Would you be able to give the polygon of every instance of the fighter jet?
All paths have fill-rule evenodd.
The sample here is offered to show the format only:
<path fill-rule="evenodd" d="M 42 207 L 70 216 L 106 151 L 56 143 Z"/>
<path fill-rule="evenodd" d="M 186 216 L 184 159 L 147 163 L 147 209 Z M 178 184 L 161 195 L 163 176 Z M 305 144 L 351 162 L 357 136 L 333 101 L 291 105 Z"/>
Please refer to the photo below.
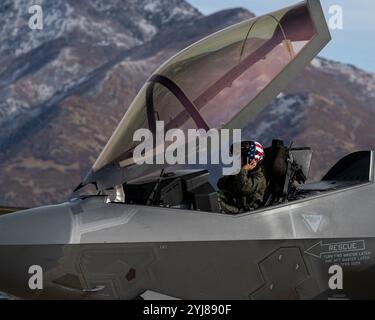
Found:
<path fill-rule="evenodd" d="M 230 129 L 243 128 L 258 115 L 319 52 L 331 39 L 319 0 L 308 0 L 301 3 L 239 23 L 207 37 L 180 52 L 156 70 L 142 88 L 90 171 L 77 189 L 83 192 L 88 185 L 95 185 L 98 194 L 75 197 L 61 204 L 7 213 L 0 216 L 0 290 L 24 299 L 141 299 L 160 297 L 178 299 L 347 299 L 375 297 L 374 277 L 375 221 L 374 151 L 359 151 L 343 158 L 319 181 L 307 180 L 314 151 L 307 147 L 290 147 L 277 140 L 266 151 L 268 182 L 267 199 L 260 209 L 235 215 L 225 214 L 219 211 L 216 184 L 221 174 L 220 165 L 190 165 L 134 164 L 133 153 L 137 145 L 132 138 L 137 129 L 146 128 L 155 133 L 157 121 L 164 121 L 166 128 L 192 129 Z"/>

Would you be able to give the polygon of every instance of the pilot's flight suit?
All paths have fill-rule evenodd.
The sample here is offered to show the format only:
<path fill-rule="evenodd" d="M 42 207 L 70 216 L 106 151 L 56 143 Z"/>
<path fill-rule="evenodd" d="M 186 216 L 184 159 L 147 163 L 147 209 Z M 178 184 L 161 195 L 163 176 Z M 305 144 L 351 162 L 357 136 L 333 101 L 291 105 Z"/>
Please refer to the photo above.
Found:
<path fill-rule="evenodd" d="M 218 194 L 219 198 L 219 204 L 223 213 L 236 214 L 243 212 L 247 212 L 259 208 L 263 203 L 267 184 L 264 172 L 262 167 L 258 166 L 257 168 L 249 172 L 243 169 L 242 169 L 238 175 L 222 177 L 217 183 L 219 190 Z"/>

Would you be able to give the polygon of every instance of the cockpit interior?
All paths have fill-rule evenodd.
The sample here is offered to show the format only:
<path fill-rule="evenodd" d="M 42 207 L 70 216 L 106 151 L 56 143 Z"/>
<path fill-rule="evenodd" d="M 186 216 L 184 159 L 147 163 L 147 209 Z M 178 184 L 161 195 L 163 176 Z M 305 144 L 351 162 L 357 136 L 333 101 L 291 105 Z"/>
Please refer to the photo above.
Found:
<path fill-rule="evenodd" d="M 285 204 L 319 195 L 360 185 L 371 181 L 371 151 L 363 151 L 350 154 L 342 159 L 328 171 L 320 181 L 309 181 L 309 172 L 313 154 L 312 148 L 287 148 L 281 140 L 274 140 L 271 146 L 265 150 L 266 159 L 262 165 L 266 174 L 267 182 L 267 188 L 263 205 L 257 210 Z M 192 210 L 221 213 L 218 202 L 217 187 L 210 182 L 208 170 L 178 170 L 171 172 L 165 172 L 161 170 L 159 174 L 133 180 L 123 184 L 126 204 L 153 206 L 178 209 Z"/>

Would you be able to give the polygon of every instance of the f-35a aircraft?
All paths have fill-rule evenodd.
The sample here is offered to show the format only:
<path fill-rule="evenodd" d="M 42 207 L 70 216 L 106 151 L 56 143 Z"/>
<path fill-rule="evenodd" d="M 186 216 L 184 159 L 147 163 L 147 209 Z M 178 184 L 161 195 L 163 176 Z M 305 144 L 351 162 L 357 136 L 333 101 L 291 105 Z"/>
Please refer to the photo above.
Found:
<path fill-rule="evenodd" d="M 343 158 L 319 181 L 307 181 L 313 149 L 307 148 L 287 148 L 277 139 L 266 151 L 269 184 L 267 200 L 261 209 L 236 215 L 223 214 L 218 210 L 216 183 L 221 173 L 219 166 L 209 165 L 201 166 L 135 165 L 132 156 L 136 144 L 131 140 L 136 129 L 145 128 L 155 131 L 155 121 L 162 120 L 168 128 L 228 129 L 243 128 L 273 100 L 299 71 L 311 61 L 331 39 L 319 1 L 309 0 L 296 5 L 231 26 L 196 43 L 171 58 L 152 75 L 137 96 L 87 176 L 77 189 L 82 189 L 91 184 L 96 186 L 98 195 L 76 197 L 65 203 L 0 215 L 0 290 L 21 298 L 54 299 L 137 299 L 157 296 L 184 299 L 349 299 L 375 297 L 375 242 L 374 151 L 359 151 Z M 43 270 L 43 290 L 29 286 L 34 270 Z M 287 150 L 288 156 L 283 166 L 275 165 L 280 150 Z"/>

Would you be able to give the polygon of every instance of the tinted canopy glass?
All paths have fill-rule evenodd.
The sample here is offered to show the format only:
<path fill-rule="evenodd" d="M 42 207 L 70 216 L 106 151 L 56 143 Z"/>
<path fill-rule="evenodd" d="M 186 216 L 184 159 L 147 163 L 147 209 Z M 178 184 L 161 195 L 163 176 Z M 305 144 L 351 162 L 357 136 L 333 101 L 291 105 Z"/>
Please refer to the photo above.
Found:
<path fill-rule="evenodd" d="M 258 95 L 266 90 L 282 71 L 296 59 L 317 34 L 313 18 L 308 3 L 303 3 L 276 12 L 240 23 L 210 36 L 189 47 L 172 58 L 157 70 L 141 90 L 131 105 L 118 127 L 94 165 L 93 172 L 97 171 L 109 164 L 119 163 L 125 166 L 131 163 L 132 153 L 136 144 L 133 140 L 133 134 L 137 129 L 146 128 L 155 131 L 156 121 L 161 120 L 165 122 L 165 129 L 179 128 L 185 131 L 192 128 L 224 128 L 245 109 L 252 109 L 252 104 Z M 254 114 L 260 111 L 254 108 Z"/>

